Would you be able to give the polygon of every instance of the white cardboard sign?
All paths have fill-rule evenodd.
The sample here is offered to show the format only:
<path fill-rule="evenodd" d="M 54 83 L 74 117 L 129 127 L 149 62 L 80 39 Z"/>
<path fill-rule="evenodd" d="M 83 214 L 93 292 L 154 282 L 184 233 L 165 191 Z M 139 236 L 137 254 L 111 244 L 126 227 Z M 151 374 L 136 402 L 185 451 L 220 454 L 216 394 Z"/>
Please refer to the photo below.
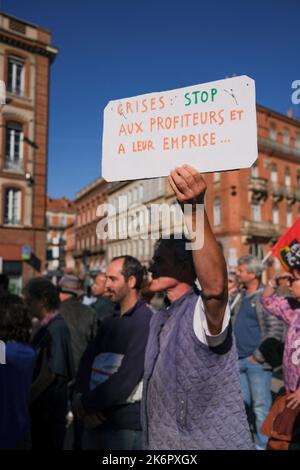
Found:
<path fill-rule="evenodd" d="M 109 102 L 104 111 L 102 169 L 102 175 L 108 182 L 166 176 L 177 166 L 187 163 L 202 172 L 210 172 L 250 167 L 258 157 L 255 88 L 255 81 L 247 76 L 240 76 L 164 92 L 153 93 Z"/>

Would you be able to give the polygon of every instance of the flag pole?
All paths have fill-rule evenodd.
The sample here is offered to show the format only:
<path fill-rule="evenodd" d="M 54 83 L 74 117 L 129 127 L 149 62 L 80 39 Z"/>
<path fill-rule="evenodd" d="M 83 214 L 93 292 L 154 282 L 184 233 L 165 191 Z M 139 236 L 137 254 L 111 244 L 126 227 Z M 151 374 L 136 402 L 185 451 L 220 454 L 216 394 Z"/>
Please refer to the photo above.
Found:
<path fill-rule="evenodd" d="M 263 259 L 261 263 L 262 265 L 263 266 L 272 254 L 272 250 L 270 250 Z"/>

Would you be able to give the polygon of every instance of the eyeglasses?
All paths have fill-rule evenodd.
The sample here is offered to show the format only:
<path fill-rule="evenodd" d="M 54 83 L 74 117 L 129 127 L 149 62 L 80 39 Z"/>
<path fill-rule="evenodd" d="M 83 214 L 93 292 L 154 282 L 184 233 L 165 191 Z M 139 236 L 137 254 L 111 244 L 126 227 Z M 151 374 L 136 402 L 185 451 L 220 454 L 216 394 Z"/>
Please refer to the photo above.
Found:
<path fill-rule="evenodd" d="M 292 277 L 294 278 L 290 277 L 291 278 L 288 278 L 287 282 L 291 287 L 294 282 L 299 280 L 299 279 Z"/>

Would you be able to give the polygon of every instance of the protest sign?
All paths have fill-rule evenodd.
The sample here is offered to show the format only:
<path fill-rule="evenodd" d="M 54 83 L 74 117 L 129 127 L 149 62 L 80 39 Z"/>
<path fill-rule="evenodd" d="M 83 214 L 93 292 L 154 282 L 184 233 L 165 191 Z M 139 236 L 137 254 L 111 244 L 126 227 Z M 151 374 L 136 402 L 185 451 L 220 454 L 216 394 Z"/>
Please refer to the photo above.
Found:
<path fill-rule="evenodd" d="M 257 158 L 257 135 L 255 89 L 255 81 L 247 76 L 240 76 L 164 92 L 154 93 L 109 102 L 104 111 L 102 166 L 102 176 L 108 181 L 118 181 L 167 176 L 172 169 L 185 163 L 189 164 L 202 172 L 209 172 L 243 168 L 251 166 Z"/>

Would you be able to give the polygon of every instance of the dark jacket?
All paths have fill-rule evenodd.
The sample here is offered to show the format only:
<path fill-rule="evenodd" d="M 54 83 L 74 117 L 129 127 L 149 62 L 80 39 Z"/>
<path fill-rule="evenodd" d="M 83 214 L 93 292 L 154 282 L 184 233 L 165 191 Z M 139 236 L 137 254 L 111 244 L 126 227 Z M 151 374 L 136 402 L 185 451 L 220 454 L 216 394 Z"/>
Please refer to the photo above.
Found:
<path fill-rule="evenodd" d="M 96 317 L 98 326 L 100 326 L 103 320 L 107 317 L 108 317 L 112 316 L 115 312 L 115 306 L 111 300 L 108 297 L 100 296 L 96 298 L 98 299 L 90 306 L 94 309 L 96 313 Z"/>
<path fill-rule="evenodd" d="M 148 337 L 150 320 L 153 314 L 143 299 L 139 299 L 134 308 L 121 316 L 117 313 L 103 321 L 96 337 L 86 351 L 80 363 L 77 377 L 76 390 L 82 393 L 82 401 L 84 409 L 89 413 L 103 412 L 107 419 L 102 426 L 103 428 L 140 430 L 140 400 L 130 402 L 129 398 L 142 381 L 144 369 L 144 358 L 146 345 Z M 107 380 L 103 381 L 91 389 L 92 366 L 96 357 L 111 361 L 120 361 L 113 374 L 110 365 L 106 367 L 107 375 Z"/>
<path fill-rule="evenodd" d="M 77 371 L 80 360 L 90 341 L 95 337 L 97 328 L 96 315 L 94 310 L 88 306 L 84 305 L 74 297 L 71 297 L 60 304 L 59 310 L 68 326 L 71 336 L 71 340 L 75 367 L 75 371 Z"/>
<path fill-rule="evenodd" d="M 67 412 L 68 396 L 68 383 L 74 378 L 74 372 L 70 333 L 66 324 L 62 316 L 58 314 L 48 324 L 43 326 L 37 330 L 32 339 L 32 344 L 37 352 L 37 359 L 33 377 L 34 383 L 33 388 L 39 382 L 39 394 L 36 390 L 33 397 L 31 393 L 31 400 L 30 411 L 32 426 L 32 433 L 31 433 L 33 449 L 61 450 L 63 447 L 65 432 L 65 417 Z M 49 365 L 49 370 L 44 368 Z"/>

